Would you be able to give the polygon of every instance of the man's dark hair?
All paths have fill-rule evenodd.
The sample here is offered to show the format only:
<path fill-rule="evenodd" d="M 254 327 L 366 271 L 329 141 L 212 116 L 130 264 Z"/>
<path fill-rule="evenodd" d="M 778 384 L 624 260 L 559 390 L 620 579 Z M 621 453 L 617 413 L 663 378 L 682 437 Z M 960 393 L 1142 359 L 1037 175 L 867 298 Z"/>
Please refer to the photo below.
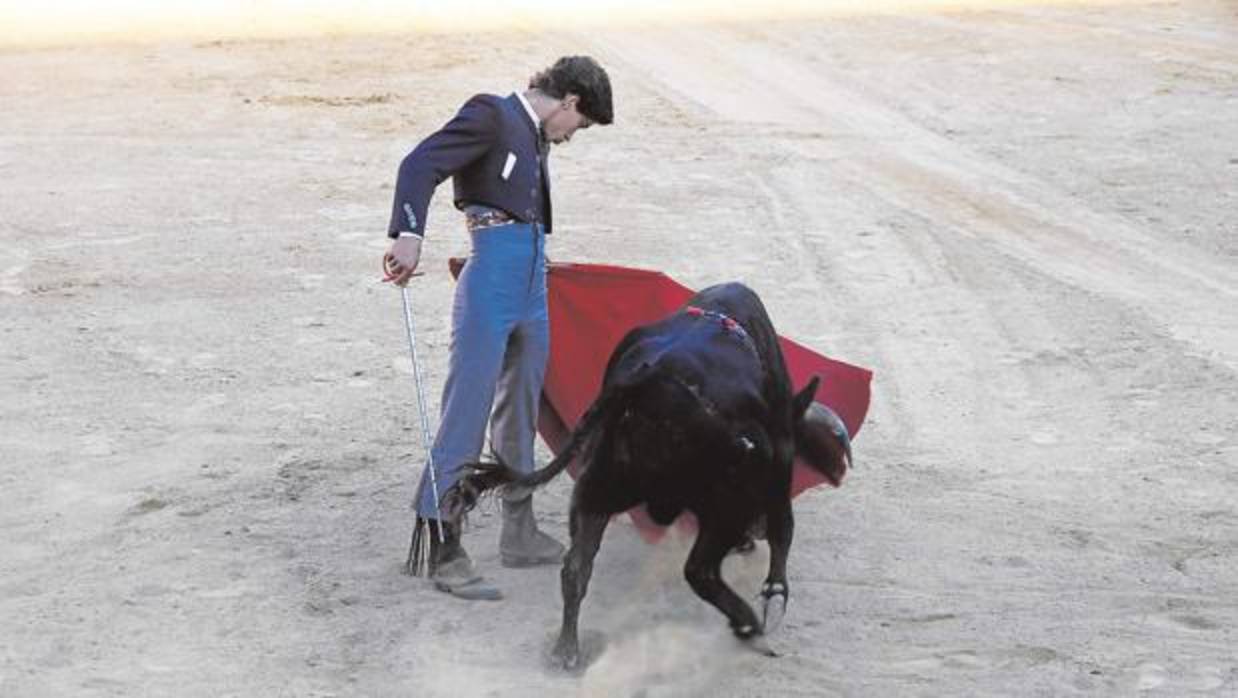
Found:
<path fill-rule="evenodd" d="M 530 78 L 529 86 L 557 99 L 562 99 L 569 93 L 579 96 L 578 111 L 593 122 L 604 125 L 612 123 L 613 119 L 612 92 L 607 72 L 590 56 L 566 56 L 557 60 L 554 65 Z"/>

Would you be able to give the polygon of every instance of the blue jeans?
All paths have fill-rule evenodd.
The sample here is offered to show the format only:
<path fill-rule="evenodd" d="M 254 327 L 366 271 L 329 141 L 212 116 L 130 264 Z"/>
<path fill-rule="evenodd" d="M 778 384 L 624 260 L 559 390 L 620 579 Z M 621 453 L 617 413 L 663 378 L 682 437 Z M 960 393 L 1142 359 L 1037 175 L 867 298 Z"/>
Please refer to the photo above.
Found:
<path fill-rule="evenodd" d="M 454 298 L 449 366 L 442 397 L 439 426 L 431 453 L 439 498 L 461 477 L 460 465 L 480 458 L 488 420 L 493 451 L 508 465 L 524 473 L 532 470 L 537 411 L 549 352 L 549 331 L 545 271 L 545 234 L 539 224 L 513 223 L 472 231 L 472 249 L 458 281 Z M 428 462 L 420 483 L 415 506 L 420 516 L 438 519 Z"/>

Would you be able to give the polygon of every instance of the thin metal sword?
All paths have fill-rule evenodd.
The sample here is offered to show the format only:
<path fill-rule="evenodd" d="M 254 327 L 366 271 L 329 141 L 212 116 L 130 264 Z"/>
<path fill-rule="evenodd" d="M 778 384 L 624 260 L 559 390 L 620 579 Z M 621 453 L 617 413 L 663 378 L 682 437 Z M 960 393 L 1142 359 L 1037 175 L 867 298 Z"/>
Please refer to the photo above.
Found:
<path fill-rule="evenodd" d="M 436 520 L 442 521 L 436 470 L 434 462 L 430 437 L 429 423 L 420 364 L 417 351 L 413 315 L 407 287 L 402 286 L 401 290 L 405 322 L 417 393 L 423 444 L 427 457 L 427 466 L 430 470 L 430 479 L 435 508 Z M 407 565 L 411 571 L 414 555 L 414 546 L 411 540 Z M 436 526 L 439 542 L 444 543 L 443 533 L 441 524 Z"/>

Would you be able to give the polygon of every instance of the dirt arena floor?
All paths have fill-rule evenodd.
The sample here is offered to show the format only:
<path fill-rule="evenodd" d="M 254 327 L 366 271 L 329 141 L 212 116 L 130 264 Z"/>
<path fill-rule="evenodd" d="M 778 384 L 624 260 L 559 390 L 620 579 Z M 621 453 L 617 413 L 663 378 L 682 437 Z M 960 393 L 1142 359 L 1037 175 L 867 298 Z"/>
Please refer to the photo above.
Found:
<path fill-rule="evenodd" d="M 1232 2 L 1186 1 L 831 16 L 810 20 L 472 34 L 157 43 L 0 51 L 0 696 L 1016 696 L 1238 695 L 1238 11 Z M 469 604 L 435 593 L 400 572 L 411 528 L 409 503 L 423 454 L 398 294 L 377 281 L 397 162 L 473 92 L 510 92 L 559 54 L 584 52 L 607 65 L 616 89 L 616 125 L 585 131 L 553 156 L 556 224 L 550 257 L 657 268 L 692 286 L 739 279 L 760 291 L 780 331 L 826 354 L 875 370 L 873 408 L 855 443 L 857 467 L 840 490 L 817 489 L 799 497 L 787 624 L 771 639 L 780 659 L 744 652 L 680 578 L 687 540 L 647 547 L 625 520 L 610 527 L 581 618 L 591 665 L 578 677 L 549 671 L 542 658 L 559 624 L 558 569 L 506 570 L 497 563 L 498 513 L 483 509 L 465 540 L 478 563 L 508 593 L 506 602 Z M 444 193 L 432 205 L 425 275 L 412 285 L 434 405 L 444 375 L 452 285 L 444 260 L 467 249 L 462 223 Z M 763 545 L 725 570 L 746 597 L 756 593 L 767 557 Z M 542 524 L 565 538 L 566 479 L 537 497 Z"/>

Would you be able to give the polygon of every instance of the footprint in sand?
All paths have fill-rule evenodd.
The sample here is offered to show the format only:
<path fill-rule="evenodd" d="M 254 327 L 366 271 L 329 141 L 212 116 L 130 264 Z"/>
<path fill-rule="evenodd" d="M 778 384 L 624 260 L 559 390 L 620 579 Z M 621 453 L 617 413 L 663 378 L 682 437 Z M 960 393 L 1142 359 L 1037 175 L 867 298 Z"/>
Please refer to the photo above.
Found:
<path fill-rule="evenodd" d="M 24 295 L 28 290 L 19 282 L 19 277 L 29 267 L 29 255 L 25 250 L 10 246 L 0 246 L 0 293 L 15 296 Z"/>
<path fill-rule="evenodd" d="M 1212 692 L 1226 686 L 1236 667 L 1207 663 L 1194 665 L 1188 668 L 1179 666 L 1167 667 L 1153 662 L 1145 662 L 1132 669 L 1131 684 L 1135 691 L 1155 691 L 1169 695 L 1179 695 L 1186 692 Z"/>
<path fill-rule="evenodd" d="M 1032 432 L 1028 439 L 1033 444 L 1045 446 L 1057 444 L 1059 441 L 1059 437 L 1055 433 L 1044 431 Z"/>
<path fill-rule="evenodd" d="M 178 359 L 165 355 L 160 348 L 147 345 L 136 345 L 127 350 L 135 359 L 145 365 L 142 372 L 147 375 L 156 375 L 160 376 L 169 374 L 170 370 L 178 363 Z"/>
<path fill-rule="evenodd" d="M 1203 631 L 1220 629 L 1223 626 L 1218 622 L 1202 616 L 1201 615 L 1178 615 L 1170 616 L 1169 620 L 1183 627 L 1193 630 L 1199 630 Z"/>
<path fill-rule="evenodd" d="M 21 273 L 26 269 L 26 265 L 15 265 L 9 267 L 0 273 L 0 293 L 15 296 L 26 294 L 26 290 L 17 280 Z"/>
<path fill-rule="evenodd" d="M 916 674 L 946 670 L 963 671 L 975 671 L 999 669 L 1003 671 L 1020 670 L 1062 661 L 1066 658 L 1060 653 L 1050 647 L 1019 645 L 1013 647 L 982 652 L 973 650 L 957 650 L 896 662 L 894 666 L 906 673 Z"/>
<path fill-rule="evenodd" d="M 983 669 L 987 664 L 974 651 L 962 650 L 894 662 L 891 666 L 900 674 L 909 675 L 918 675 L 926 673 L 935 673 L 945 669 Z"/>
<path fill-rule="evenodd" d="M 93 456 L 100 457 L 113 455 L 116 451 L 115 441 L 109 435 L 96 433 L 82 437 L 79 453 L 84 456 Z"/>
<path fill-rule="evenodd" d="M 1136 668 L 1135 684 L 1134 686 L 1136 690 L 1145 691 L 1152 690 L 1163 686 L 1166 682 L 1168 676 L 1166 670 L 1161 666 L 1156 664 L 1146 663 Z"/>
<path fill-rule="evenodd" d="M 183 418 L 190 421 L 215 418 L 222 413 L 220 409 L 229 404 L 230 399 L 225 393 L 212 393 L 201 397 L 183 410 Z"/>
<path fill-rule="evenodd" d="M 194 369 L 205 369 L 212 368 L 217 364 L 218 358 L 216 354 L 208 352 L 204 352 L 193 355 L 188 359 L 187 364 Z"/>
<path fill-rule="evenodd" d="M 324 274 L 318 274 L 302 273 L 298 272 L 296 276 L 297 281 L 303 291 L 308 291 L 315 290 L 322 287 L 326 277 Z"/>
<path fill-rule="evenodd" d="M 1222 623 L 1199 613 L 1171 613 L 1154 617 L 1150 620 L 1157 625 L 1166 628 L 1204 632 L 1218 630 L 1224 627 Z"/>

